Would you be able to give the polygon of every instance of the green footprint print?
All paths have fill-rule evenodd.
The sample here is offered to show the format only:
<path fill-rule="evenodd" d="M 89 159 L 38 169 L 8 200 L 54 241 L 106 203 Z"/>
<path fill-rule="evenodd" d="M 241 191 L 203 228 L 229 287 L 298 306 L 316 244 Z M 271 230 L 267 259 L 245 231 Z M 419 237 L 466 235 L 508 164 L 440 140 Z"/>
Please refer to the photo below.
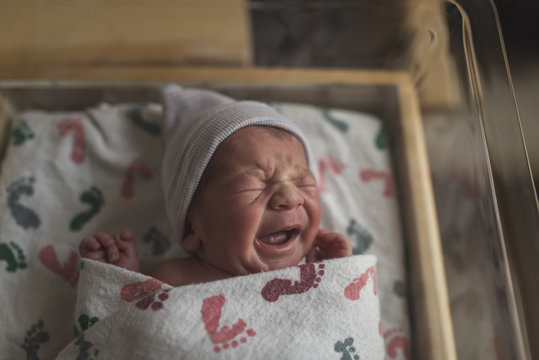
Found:
<path fill-rule="evenodd" d="M 41 344 L 48 342 L 50 338 L 48 333 L 44 331 L 44 324 L 42 320 L 38 320 L 38 322 L 31 327 L 27 332 L 25 337 L 24 342 L 21 346 L 26 351 L 28 360 L 39 360 L 39 357 L 37 353 L 39 349 Z"/>
<path fill-rule="evenodd" d="M 126 110 L 126 116 L 136 125 L 148 133 L 154 136 L 160 135 L 161 131 L 161 127 L 157 124 L 151 122 L 144 117 L 143 109 L 144 111 L 144 106 L 133 106 Z"/>
<path fill-rule="evenodd" d="M 348 124 L 345 122 L 336 118 L 331 115 L 328 109 L 324 109 L 323 111 L 322 109 L 322 114 L 325 120 L 326 120 L 342 132 L 347 132 L 348 128 Z"/>
<path fill-rule="evenodd" d="M 152 256 L 158 256 L 163 255 L 170 246 L 170 242 L 157 228 L 152 226 L 149 231 L 145 234 L 143 238 L 145 243 L 148 243 L 152 245 Z"/>
<path fill-rule="evenodd" d="M 99 317 L 94 317 L 90 318 L 89 316 L 85 314 L 81 314 L 78 319 L 78 324 L 80 327 L 80 331 L 78 326 L 76 324 L 74 327 L 74 333 L 76 337 L 80 336 L 83 332 L 87 330 L 92 326 L 99 321 Z"/>
<path fill-rule="evenodd" d="M 373 238 L 371 234 L 362 226 L 353 219 L 352 218 L 347 229 L 347 235 L 356 237 L 356 245 L 353 249 L 353 255 L 361 254 L 365 253 L 369 248 L 372 242 L 373 242 Z"/>
<path fill-rule="evenodd" d="M 21 120 L 17 126 L 13 129 L 12 134 L 12 138 L 15 146 L 20 146 L 24 144 L 27 140 L 34 139 L 35 135 L 25 120 Z"/>
<path fill-rule="evenodd" d="M 387 139 L 385 130 L 383 126 L 381 126 L 375 138 L 375 143 L 376 147 L 380 150 L 383 150 L 387 148 Z"/>
<path fill-rule="evenodd" d="M 102 192 L 97 187 L 93 186 L 88 190 L 83 192 L 80 197 L 81 202 L 89 205 L 89 209 L 76 215 L 71 221 L 69 226 L 71 231 L 78 231 L 82 229 L 86 223 L 87 223 L 97 214 L 98 214 L 104 204 L 104 200 Z"/>
<path fill-rule="evenodd" d="M 0 261 L 4 261 L 7 263 L 6 272 L 15 272 L 20 269 L 25 269 L 27 266 L 26 262 L 26 258 L 21 248 L 14 242 L 10 242 L 9 244 L 5 243 L 0 243 Z"/>
<path fill-rule="evenodd" d="M 35 177 L 24 178 L 24 177 L 9 185 L 7 189 L 8 195 L 7 203 L 11 214 L 16 223 L 24 229 L 37 228 L 40 226 L 41 221 L 37 214 L 30 208 L 21 204 L 20 202 L 22 197 L 26 196 L 26 197 L 34 195 L 34 191 Z"/>
<path fill-rule="evenodd" d="M 334 350 L 339 353 L 342 353 L 342 358 L 341 356 L 340 360 L 358 360 L 360 359 L 359 355 L 355 354 L 356 348 L 353 346 L 354 340 L 352 337 L 349 337 L 343 341 L 337 341 L 334 346 Z"/>

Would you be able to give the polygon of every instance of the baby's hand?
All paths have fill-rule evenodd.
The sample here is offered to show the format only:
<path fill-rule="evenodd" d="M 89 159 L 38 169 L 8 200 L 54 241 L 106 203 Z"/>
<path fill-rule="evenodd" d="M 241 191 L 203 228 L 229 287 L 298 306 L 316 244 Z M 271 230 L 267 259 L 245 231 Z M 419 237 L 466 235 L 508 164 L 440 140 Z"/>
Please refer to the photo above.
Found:
<path fill-rule="evenodd" d="M 79 246 L 79 251 L 82 257 L 115 265 L 133 271 L 139 271 L 139 262 L 135 247 L 133 243 L 133 236 L 130 231 L 126 230 L 121 233 L 113 236 L 103 232 L 98 233 L 91 237 L 88 237 L 82 240 Z"/>
<path fill-rule="evenodd" d="M 311 263 L 323 260 L 352 256 L 352 248 L 350 243 L 346 237 L 340 233 L 330 232 L 320 229 L 319 230 L 312 248 L 307 255 L 307 262 Z"/>

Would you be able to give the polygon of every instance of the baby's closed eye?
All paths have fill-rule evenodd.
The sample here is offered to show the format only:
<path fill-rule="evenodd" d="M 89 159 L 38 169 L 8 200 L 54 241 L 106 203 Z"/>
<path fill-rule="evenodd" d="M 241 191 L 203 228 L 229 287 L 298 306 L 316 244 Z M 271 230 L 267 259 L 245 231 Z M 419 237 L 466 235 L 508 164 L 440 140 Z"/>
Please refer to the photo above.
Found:
<path fill-rule="evenodd" d="M 296 186 L 301 187 L 317 187 L 318 185 L 316 180 L 312 174 L 308 173 L 294 179 L 294 182 Z"/>
<path fill-rule="evenodd" d="M 258 192 L 262 191 L 266 188 L 266 184 L 264 181 L 257 179 L 253 177 L 249 177 L 247 178 L 243 178 L 236 181 L 231 184 L 231 188 L 232 192 L 236 194 L 248 192 Z"/>

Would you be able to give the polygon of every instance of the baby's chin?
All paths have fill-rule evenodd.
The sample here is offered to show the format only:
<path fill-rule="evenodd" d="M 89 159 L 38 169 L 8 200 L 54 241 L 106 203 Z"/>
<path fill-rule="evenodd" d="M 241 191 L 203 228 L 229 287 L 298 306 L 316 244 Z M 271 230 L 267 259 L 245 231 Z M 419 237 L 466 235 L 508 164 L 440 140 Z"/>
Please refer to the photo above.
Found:
<path fill-rule="evenodd" d="M 259 272 L 264 271 L 271 271 L 283 269 L 296 266 L 300 264 L 301 260 L 306 257 L 301 254 L 293 256 L 289 256 L 283 257 L 279 259 L 275 259 L 264 262 L 264 266 L 262 266 Z"/>

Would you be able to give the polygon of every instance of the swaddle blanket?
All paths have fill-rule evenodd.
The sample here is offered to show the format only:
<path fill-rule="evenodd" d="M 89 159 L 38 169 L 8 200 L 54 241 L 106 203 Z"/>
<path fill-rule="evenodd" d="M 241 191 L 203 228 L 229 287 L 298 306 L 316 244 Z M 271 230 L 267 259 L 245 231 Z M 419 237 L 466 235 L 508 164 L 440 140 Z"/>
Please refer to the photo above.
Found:
<path fill-rule="evenodd" d="M 379 313 L 374 256 L 361 255 L 264 273 L 232 278 L 214 282 L 172 288 L 152 278 L 98 262 L 84 259 L 79 281 L 76 315 L 88 328 L 60 353 L 58 359 L 94 358 L 103 359 L 281 359 L 384 359 L 384 349 Z"/>
<path fill-rule="evenodd" d="M 178 241 L 173 241 L 165 213 L 159 171 L 163 154 L 162 130 L 163 125 L 161 104 L 138 104 L 102 105 L 78 111 L 50 112 L 35 110 L 21 112 L 14 126 L 0 176 L 0 325 L 0 358 L 19 359 L 52 359 L 95 321 L 99 314 L 90 312 L 75 313 L 78 284 L 85 277 L 83 268 L 79 281 L 78 244 L 82 238 L 100 231 L 115 233 L 127 228 L 133 231 L 143 273 L 165 259 L 183 255 Z M 408 340 L 408 326 L 403 241 L 387 143 L 381 121 L 364 113 L 291 104 L 271 104 L 300 127 L 311 143 L 321 194 L 322 228 L 345 234 L 352 243 L 355 254 L 377 255 L 377 296 L 380 301 L 380 313 L 387 359 L 405 359 Z M 227 296 L 220 325 L 231 326 L 241 317 L 250 326 L 244 313 L 229 312 Z M 341 348 L 353 341 L 354 349 L 362 346 L 357 335 L 343 333 L 343 338 L 331 340 Z M 333 352 L 334 359 L 347 358 L 344 353 Z M 291 301 L 297 296 L 288 296 L 277 301 Z M 281 278 L 299 279 L 296 273 Z M 135 308 L 141 299 L 126 305 Z M 98 302 L 100 291 L 94 293 L 94 301 Z M 101 357 L 89 352 L 88 359 Z M 135 283 L 146 278 L 132 278 Z M 199 303 L 193 311 L 201 311 Z M 83 339 L 92 342 L 88 334 Z M 295 307 L 304 306 L 299 300 Z"/>

